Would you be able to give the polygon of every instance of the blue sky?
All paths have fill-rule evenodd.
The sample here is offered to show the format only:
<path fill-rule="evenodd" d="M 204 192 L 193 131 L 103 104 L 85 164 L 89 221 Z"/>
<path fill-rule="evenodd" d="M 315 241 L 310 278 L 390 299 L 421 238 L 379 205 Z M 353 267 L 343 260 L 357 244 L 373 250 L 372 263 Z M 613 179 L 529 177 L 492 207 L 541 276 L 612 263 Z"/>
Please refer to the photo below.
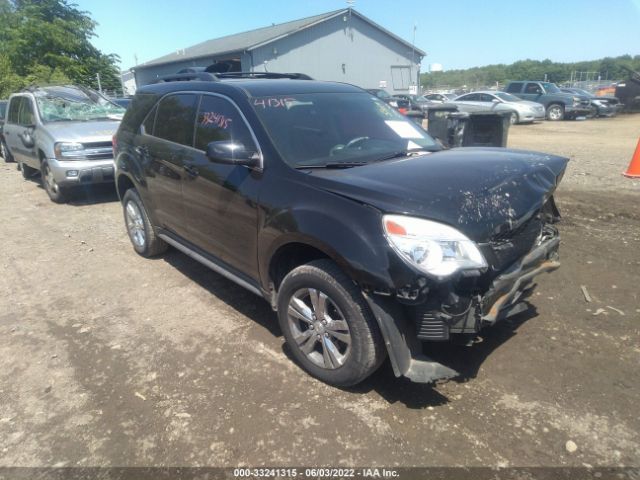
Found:
<path fill-rule="evenodd" d="M 463 68 L 498 63 L 508 63 L 525 58 L 567 61 L 587 60 L 625 54 L 640 54 L 640 0 L 466 0 L 447 1 L 441 0 L 356 0 L 355 9 L 408 41 L 412 40 L 414 23 L 416 27 L 416 46 L 429 53 L 422 66 L 424 72 L 430 63 L 440 63 L 446 69 Z M 140 63 L 209 39 L 296 19 L 346 7 L 345 0 L 155 0 L 75 0 L 80 9 L 88 11 L 99 24 L 93 44 L 105 53 L 117 53 L 121 58 L 121 68 L 134 66 L 136 54 Z"/>

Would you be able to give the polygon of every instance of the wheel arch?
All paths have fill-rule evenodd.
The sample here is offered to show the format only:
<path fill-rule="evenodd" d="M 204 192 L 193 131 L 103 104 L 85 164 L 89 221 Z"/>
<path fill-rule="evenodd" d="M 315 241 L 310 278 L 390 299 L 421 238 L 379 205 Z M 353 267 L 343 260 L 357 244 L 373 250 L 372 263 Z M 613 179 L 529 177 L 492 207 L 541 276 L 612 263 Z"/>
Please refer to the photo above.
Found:
<path fill-rule="evenodd" d="M 127 190 L 132 188 L 136 188 L 134 181 L 125 173 L 120 173 L 116 180 L 116 190 L 119 198 L 121 202 Z"/>

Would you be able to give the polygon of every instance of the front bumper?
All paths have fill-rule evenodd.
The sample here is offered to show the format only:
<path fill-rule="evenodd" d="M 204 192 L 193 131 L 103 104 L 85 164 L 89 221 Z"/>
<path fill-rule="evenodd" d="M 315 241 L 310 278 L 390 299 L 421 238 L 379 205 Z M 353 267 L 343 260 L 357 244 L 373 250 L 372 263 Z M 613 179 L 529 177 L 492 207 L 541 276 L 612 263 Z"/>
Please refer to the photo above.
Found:
<path fill-rule="evenodd" d="M 592 113 L 590 106 L 578 105 L 566 105 L 565 108 L 565 116 L 569 117 L 573 117 L 586 116 Z"/>
<path fill-rule="evenodd" d="M 613 116 L 617 114 L 619 110 L 616 105 L 595 105 L 592 107 L 594 107 L 598 116 Z"/>
<path fill-rule="evenodd" d="M 469 303 L 461 314 L 454 314 L 450 311 L 429 311 L 428 303 L 423 306 L 404 307 L 391 298 L 364 292 L 365 297 L 380 327 L 389 355 L 396 376 L 404 376 L 417 383 L 428 383 L 441 379 L 450 378 L 460 375 L 456 371 L 425 356 L 422 351 L 422 340 L 448 340 L 451 333 L 475 335 L 484 327 L 494 324 L 498 321 L 526 310 L 527 306 L 523 301 L 532 290 L 534 278 L 539 274 L 552 271 L 559 267 L 558 254 L 560 239 L 554 228 L 553 235 L 549 236 L 521 259 L 495 278 L 484 295 L 469 298 Z"/>
<path fill-rule="evenodd" d="M 557 269 L 560 265 L 558 258 L 558 250 L 560 242 L 559 236 L 555 236 L 535 248 L 519 262 L 497 277 L 493 282 L 490 289 L 483 297 L 481 312 L 481 319 L 483 324 L 492 324 L 511 315 L 517 313 L 518 302 L 526 293 L 533 280 L 537 275 Z"/>
<path fill-rule="evenodd" d="M 105 183 L 114 182 L 114 163 L 113 159 L 97 160 L 84 161 L 86 160 L 60 161 L 56 159 L 48 159 L 48 164 L 57 184 L 63 186 L 71 186 L 75 185 Z"/>

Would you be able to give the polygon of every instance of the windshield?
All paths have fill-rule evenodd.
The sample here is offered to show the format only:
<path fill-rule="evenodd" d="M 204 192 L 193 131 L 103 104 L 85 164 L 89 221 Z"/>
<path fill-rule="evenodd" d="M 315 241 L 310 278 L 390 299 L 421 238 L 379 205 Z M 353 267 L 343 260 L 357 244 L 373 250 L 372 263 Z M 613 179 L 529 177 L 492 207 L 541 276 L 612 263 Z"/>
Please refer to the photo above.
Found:
<path fill-rule="evenodd" d="M 522 100 L 521 99 L 511 94 L 503 92 L 497 92 L 493 94 L 499 98 L 505 101 L 510 102 L 519 102 Z"/>
<path fill-rule="evenodd" d="M 324 166 L 337 163 L 354 164 L 367 163 L 383 159 L 391 155 L 423 150 L 433 151 L 440 149 L 433 139 L 421 128 L 377 98 L 364 93 L 319 93 L 253 98 L 251 102 L 258 116 L 284 160 L 292 167 L 311 166 Z"/>
<path fill-rule="evenodd" d="M 111 102 L 96 92 L 89 89 L 73 87 L 47 87 L 34 92 L 41 118 L 45 122 L 71 121 L 116 120 L 121 120 L 125 109 Z"/>
<path fill-rule="evenodd" d="M 585 96 L 588 97 L 594 97 L 594 95 L 586 90 L 576 88 L 571 90 L 573 91 L 573 92 L 579 95 Z"/>
<path fill-rule="evenodd" d="M 547 93 L 561 93 L 561 91 L 554 83 L 546 82 L 541 82 L 542 85 Z"/>

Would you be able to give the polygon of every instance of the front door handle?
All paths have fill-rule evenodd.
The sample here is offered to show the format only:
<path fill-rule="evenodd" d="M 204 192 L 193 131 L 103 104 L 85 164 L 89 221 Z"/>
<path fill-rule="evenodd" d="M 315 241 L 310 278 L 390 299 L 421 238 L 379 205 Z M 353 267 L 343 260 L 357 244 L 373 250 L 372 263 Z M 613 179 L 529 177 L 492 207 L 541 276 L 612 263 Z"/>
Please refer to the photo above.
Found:
<path fill-rule="evenodd" d="M 197 168 L 193 166 L 186 164 L 182 166 L 185 171 L 189 176 L 194 178 L 198 176 L 199 174 L 199 172 Z"/>
<path fill-rule="evenodd" d="M 148 147 L 143 145 L 144 146 L 138 146 L 134 148 L 134 151 L 140 156 L 144 157 L 148 155 L 149 153 Z"/>

